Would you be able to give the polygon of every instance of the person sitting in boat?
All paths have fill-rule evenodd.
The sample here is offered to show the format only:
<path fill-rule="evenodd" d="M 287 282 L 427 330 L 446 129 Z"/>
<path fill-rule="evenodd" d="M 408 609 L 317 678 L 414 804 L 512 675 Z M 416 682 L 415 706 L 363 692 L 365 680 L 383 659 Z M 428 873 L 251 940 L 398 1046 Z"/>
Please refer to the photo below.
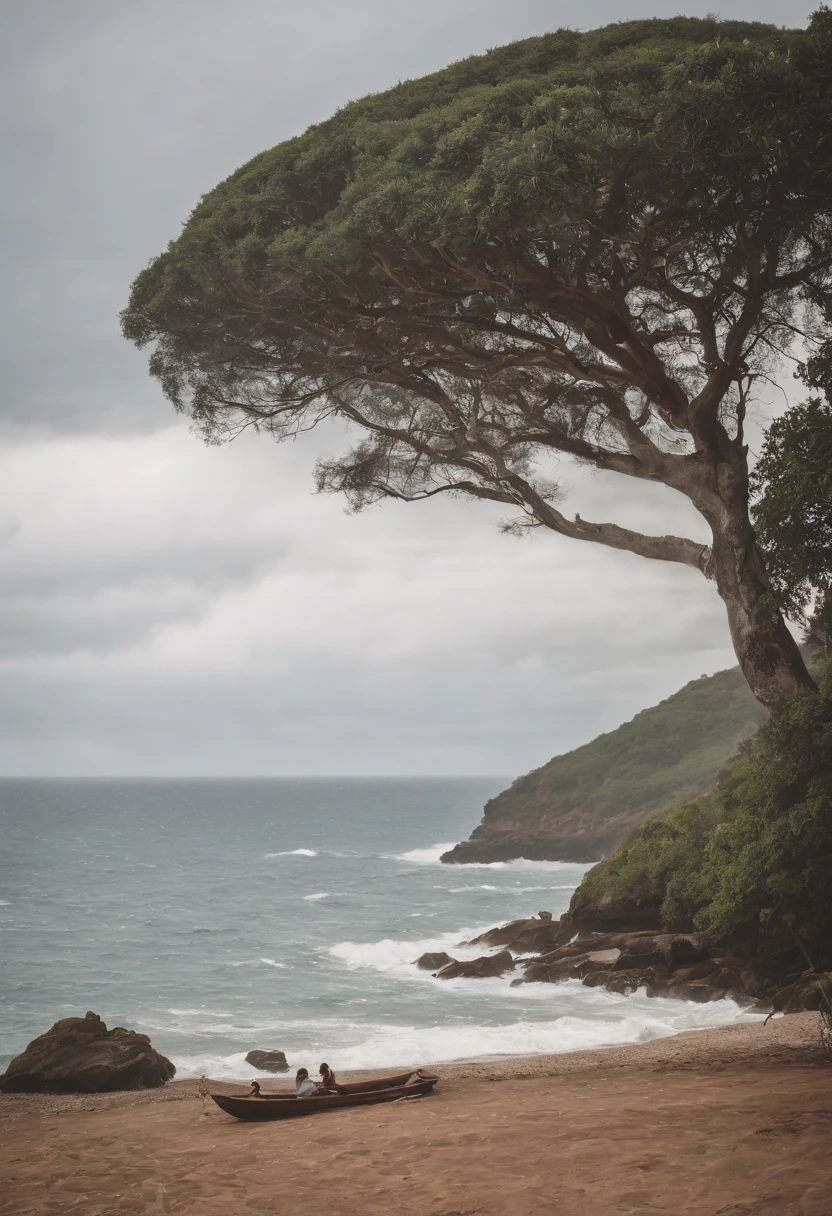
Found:
<path fill-rule="evenodd" d="M 297 1072 L 296 1077 L 296 1097 L 305 1097 L 318 1096 L 324 1092 L 318 1085 L 309 1078 L 308 1070 L 304 1068 L 300 1068 Z"/>
<path fill-rule="evenodd" d="M 335 1075 L 327 1063 L 322 1063 L 319 1067 L 319 1072 L 322 1079 L 318 1084 L 320 1089 L 326 1091 L 337 1092 L 338 1087 Z"/>

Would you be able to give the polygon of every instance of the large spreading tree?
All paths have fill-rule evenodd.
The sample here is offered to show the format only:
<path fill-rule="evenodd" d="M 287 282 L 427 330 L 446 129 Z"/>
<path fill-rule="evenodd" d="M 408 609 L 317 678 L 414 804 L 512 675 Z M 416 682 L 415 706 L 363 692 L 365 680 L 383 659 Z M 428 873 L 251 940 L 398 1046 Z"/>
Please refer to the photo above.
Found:
<path fill-rule="evenodd" d="M 439 494 L 468 495 L 514 507 L 519 523 L 696 569 L 717 584 L 741 667 L 759 700 L 770 707 L 811 679 L 769 588 L 763 552 L 749 516 L 749 466 L 743 423 L 755 394 L 789 352 L 823 340 L 823 317 L 832 302 L 832 14 L 823 8 L 804 30 L 686 18 L 632 22 L 585 33 L 564 30 L 504 47 L 348 105 L 327 121 L 255 158 L 202 199 L 176 241 L 137 278 L 123 320 L 125 336 L 152 349 L 150 366 L 174 404 L 216 442 L 252 425 L 281 439 L 334 414 L 358 427 L 358 445 L 318 470 L 319 487 L 344 493 L 355 508 L 386 497 L 413 501 Z M 668 486 L 689 499 L 709 526 L 711 544 L 567 515 L 546 463 L 561 453 L 589 466 Z"/>

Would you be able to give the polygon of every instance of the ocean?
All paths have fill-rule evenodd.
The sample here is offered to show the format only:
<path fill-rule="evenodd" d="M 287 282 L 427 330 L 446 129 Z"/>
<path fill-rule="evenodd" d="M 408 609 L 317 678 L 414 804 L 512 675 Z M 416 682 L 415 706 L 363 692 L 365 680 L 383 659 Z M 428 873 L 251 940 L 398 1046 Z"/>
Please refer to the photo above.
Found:
<path fill-rule="evenodd" d="M 439 854 L 478 823 L 484 802 L 507 784 L 499 779 L 277 779 L 271 780 L 0 781 L 0 1068 L 57 1019 L 94 1010 L 108 1023 L 142 1031 L 177 1065 L 177 1076 L 250 1077 L 257 1074 L 243 1059 L 250 1049 L 283 1049 L 291 1065 L 314 1069 L 324 1059 L 337 1071 L 566 1051 L 632 1042 L 758 1017 L 725 1000 L 705 1005 L 635 995 L 626 998 L 574 982 L 510 987 L 510 978 L 439 981 L 411 964 L 425 950 L 444 950 L 461 959 L 483 953 L 458 944 L 488 927 L 544 909 L 560 915 L 586 866 L 529 861 L 458 867 L 439 864 Z"/>

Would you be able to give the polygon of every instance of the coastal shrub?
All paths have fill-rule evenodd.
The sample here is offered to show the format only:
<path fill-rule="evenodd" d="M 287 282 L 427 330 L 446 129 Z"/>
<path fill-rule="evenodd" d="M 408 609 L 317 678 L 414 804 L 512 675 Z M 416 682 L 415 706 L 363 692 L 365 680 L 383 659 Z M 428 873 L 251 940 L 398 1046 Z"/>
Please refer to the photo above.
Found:
<path fill-rule="evenodd" d="M 614 855 L 589 871 L 572 900 L 573 911 L 613 901 L 657 906 L 668 927 L 709 929 L 719 938 L 750 935 L 756 942 L 756 963 L 761 974 L 775 982 L 805 970 L 832 970 L 832 660 L 828 657 L 817 666 L 819 694 L 800 689 L 761 725 L 756 735 L 742 749 L 713 794 L 688 803 L 664 818 L 642 823 Z"/>
<path fill-rule="evenodd" d="M 635 829 L 615 853 L 588 872 L 573 899 L 571 909 L 575 911 L 605 903 L 660 909 L 663 921 L 671 928 L 689 931 L 706 898 L 703 877 L 706 847 L 713 830 L 721 820 L 722 808 L 718 795 L 708 795 L 684 804 L 664 818 L 648 820 Z"/>
<path fill-rule="evenodd" d="M 760 962 L 771 975 L 782 972 L 784 963 L 832 969 L 832 660 L 826 658 L 820 666 L 819 695 L 801 689 L 763 723 L 748 754 L 738 762 L 718 792 L 723 818 L 708 838 L 702 882 L 708 898 L 696 916 L 697 924 L 722 936 L 752 925 L 760 934 Z"/>

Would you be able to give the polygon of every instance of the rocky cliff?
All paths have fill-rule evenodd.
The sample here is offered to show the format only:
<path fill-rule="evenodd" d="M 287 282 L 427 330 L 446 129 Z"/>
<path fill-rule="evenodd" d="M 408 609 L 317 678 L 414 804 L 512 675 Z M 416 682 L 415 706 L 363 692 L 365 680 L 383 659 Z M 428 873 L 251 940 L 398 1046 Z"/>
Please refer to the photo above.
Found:
<path fill-rule="evenodd" d="M 523 857 L 536 860 L 596 861 L 612 852 L 638 823 L 714 787 L 720 771 L 739 742 L 753 730 L 763 713 L 737 667 L 695 680 L 655 707 L 643 711 L 629 722 L 517 779 L 510 787 L 486 804 L 482 821 L 469 838 L 444 854 L 441 861 L 453 863 L 490 862 Z"/>

